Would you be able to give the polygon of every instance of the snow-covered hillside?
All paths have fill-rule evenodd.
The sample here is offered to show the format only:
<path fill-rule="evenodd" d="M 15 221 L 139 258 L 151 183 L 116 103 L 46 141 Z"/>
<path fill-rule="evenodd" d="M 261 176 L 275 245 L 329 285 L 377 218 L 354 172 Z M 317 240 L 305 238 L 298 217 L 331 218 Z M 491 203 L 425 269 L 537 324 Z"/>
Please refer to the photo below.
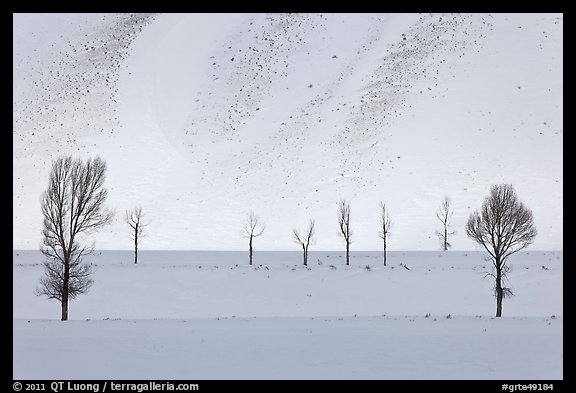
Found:
<path fill-rule="evenodd" d="M 468 215 L 480 206 L 492 183 L 513 183 L 522 201 L 533 210 L 539 233 L 533 249 L 562 249 L 563 188 L 563 16 L 559 14 L 260 14 L 61 14 L 14 15 L 13 248 L 36 249 L 40 243 L 40 195 L 47 183 L 50 162 L 59 155 L 102 156 L 108 163 L 109 206 L 118 212 L 115 222 L 95 236 L 97 249 L 130 249 L 128 230 L 122 220 L 124 210 L 141 204 L 150 225 L 142 246 L 146 249 L 245 249 L 239 233 L 246 214 L 253 209 L 268 226 L 256 245 L 257 249 L 296 249 L 290 238 L 291 228 L 316 218 L 318 251 L 341 249 L 336 227 L 336 203 L 343 197 L 351 201 L 354 250 L 378 250 L 378 203 L 385 200 L 393 222 L 390 250 L 438 249 L 436 212 L 444 194 L 453 199 L 455 236 L 452 243 L 459 250 L 474 249 L 463 228 Z"/>

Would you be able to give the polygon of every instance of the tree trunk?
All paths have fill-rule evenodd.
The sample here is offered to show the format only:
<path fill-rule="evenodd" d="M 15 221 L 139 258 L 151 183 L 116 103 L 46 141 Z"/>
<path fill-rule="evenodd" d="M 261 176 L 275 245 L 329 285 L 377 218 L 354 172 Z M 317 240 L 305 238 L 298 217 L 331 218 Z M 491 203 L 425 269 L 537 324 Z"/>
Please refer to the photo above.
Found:
<path fill-rule="evenodd" d="M 307 266 L 307 252 L 306 248 L 303 243 L 302 247 L 303 245 L 303 256 L 304 266 Z"/>
<path fill-rule="evenodd" d="M 386 266 L 386 241 L 384 237 L 383 244 L 383 256 L 384 266 Z"/>
<path fill-rule="evenodd" d="M 501 266 L 499 260 L 497 258 L 496 269 L 496 290 L 497 304 L 496 317 L 501 317 L 502 313 L 503 290 L 501 280 L 502 282 Z"/>
<path fill-rule="evenodd" d="M 349 244 L 350 244 L 347 240 L 346 245 L 346 264 L 348 267 L 349 263 Z"/>
<path fill-rule="evenodd" d="M 252 255 L 253 251 L 252 246 L 252 237 L 251 235 L 249 242 L 249 264 L 252 265 Z"/>
<path fill-rule="evenodd" d="M 137 264 L 137 260 L 138 242 L 138 223 L 136 223 L 135 228 L 134 241 L 135 245 L 135 249 L 134 254 L 135 252 L 135 257 L 134 261 L 136 265 Z"/>
<path fill-rule="evenodd" d="M 444 239 L 443 245 L 444 251 L 447 251 L 447 227 L 445 223 L 444 228 L 444 236 L 443 241 Z"/>
<path fill-rule="evenodd" d="M 63 287 L 61 305 L 61 320 L 63 321 L 68 320 L 68 299 L 69 297 L 68 284 L 65 279 L 65 283 L 63 283 Z"/>
<path fill-rule="evenodd" d="M 61 302 L 61 320 L 64 321 L 68 320 L 68 298 L 64 296 Z"/>
<path fill-rule="evenodd" d="M 64 256 L 65 260 L 64 269 L 64 275 L 62 283 L 62 288 L 61 311 L 61 320 L 63 321 L 68 320 L 68 310 L 69 288 L 70 271 L 69 264 L 69 256 Z"/>

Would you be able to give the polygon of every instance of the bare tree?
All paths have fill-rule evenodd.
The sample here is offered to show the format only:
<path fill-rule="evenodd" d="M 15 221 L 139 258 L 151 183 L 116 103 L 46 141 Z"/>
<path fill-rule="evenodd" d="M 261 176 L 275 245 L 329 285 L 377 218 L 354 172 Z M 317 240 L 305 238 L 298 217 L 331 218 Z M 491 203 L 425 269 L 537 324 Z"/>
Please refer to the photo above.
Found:
<path fill-rule="evenodd" d="M 113 213 L 103 207 L 108 194 L 104 186 L 106 167 L 105 161 L 98 157 L 83 162 L 80 158 L 73 161 L 72 157 L 60 157 L 52 163 L 48 187 L 42 195 L 41 207 L 43 215 L 43 245 L 40 250 L 47 259 L 44 263 L 44 274 L 35 292 L 38 296 L 43 295 L 61 302 L 61 320 L 68 320 L 68 301 L 80 294 L 86 293 L 94 281 L 90 277 L 93 272 L 91 265 L 83 262 L 83 258 L 93 250 L 93 246 L 81 246 L 78 240 L 78 235 L 92 232 L 111 222 Z"/>
<path fill-rule="evenodd" d="M 143 229 L 148 225 L 143 223 L 143 217 L 142 208 L 139 206 L 130 211 L 127 210 L 125 213 L 125 222 L 130 226 L 131 230 L 131 236 L 134 243 L 134 263 L 137 264 L 138 256 L 138 249 L 139 243 L 141 238 L 146 236 Z"/>
<path fill-rule="evenodd" d="M 386 257 L 387 243 L 387 237 L 390 236 L 391 221 L 385 205 L 383 202 L 380 202 L 381 212 L 381 219 L 380 221 L 381 229 L 379 233 L 379 237 L 383 240 L 383 258 L 384 266 L 386 266 L 386 262 L 387 256 Z"/>
<path fill-rule="evenodd" d="M 453 235 L 457 232 L 450 230 L 450 220 L 453 214 L 453 212 L 450 199 L 446 196 L 444 196 L 440 207 L 436 214 L 437 218 L 442 224 L 442 231 L 436 231 L 436 234 L 440 240 L 441 246 L 444 251 L 446 251 L 453 246 L 448 242 L 448 238 Z"/>
<path fill-rule="evenodd" d="M 308 229 L 304 233 L 301 237 L 297 229 L 293 229 L 293 240 L 297 243 L 301 245 L 303 249 L 303 254 L 304 266 L 307 266 L 308 256 L 308 250 L 309 246 L 314 240 L 314 230 L 315 222 L 312 218 L 309 223 Z"/>
<path fill-rule="evenodd" d="M 265 225 L 260 223 L 260 218 L 253 213 L 255 212 L 250 212 L 242 230 L 241 235 L 245 238 L 249 239 L 249 264 L 252 265 L 253 255 L 253 239 L 262 235 L 265 229 Z"/>
<path fill-rule="evenodd" d="M 504 287 L 503 282 L 510 270 L 506 263 L 511 255 L 525 248 L 531 244 L 537 235 L 537 231 L 534 225 L 532 212 L 519 201 L 512 185 L 504 184 L 502 185 L 493 185 L 490 190 L 490 194 L 485 200 L 480 211 L 476 211 L 470 215 L 466 228 L 467 235 L 483 247 L 488 253 L 493 264 L 493 272 L 487 274 L 495 279 L 495 284 L 494 288 L 497 301 L 496 317 L 502 317 L 502 301 L 504 297 L 512 295 L 510 288 Z"/>
<path fill-rule="evenodd" d="M 346 265 L 349 265 L 349 250 L 351 242 L 352 232 L 350 226 L 350 206 L 348 200 L 343 199 L 338 202 L 338 214 L 339 230 L 340 228 L 339 235 L 345 240 L 346 246 Z"/>

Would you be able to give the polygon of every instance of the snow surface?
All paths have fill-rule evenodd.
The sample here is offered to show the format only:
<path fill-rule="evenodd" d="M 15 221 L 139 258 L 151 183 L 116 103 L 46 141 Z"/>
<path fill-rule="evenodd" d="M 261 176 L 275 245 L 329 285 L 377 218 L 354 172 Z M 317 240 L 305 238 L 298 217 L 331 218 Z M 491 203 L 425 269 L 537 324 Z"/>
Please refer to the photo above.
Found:
<path fill-rule="evenodd" d="M 103 251 L 91 260 L 96 266 L 95 283 L 89 293 L 70 302 L 70 321 L 59 322 L 59 303 L 33 295 L 42 271 L 39 252 L 13 251 L 14 299 L 13 378 L 82 379 L 492 379 L 559 379 L 563 378 L 563 252 L 522 252 L 511 257 L 510 283 L 516 296 L 504 301 L 503 318 L 493 318 L 495 307 L 491 278 L 483 278 L 490 265 L 482 252 L 390 252 L 387 266 L 383 267 L 380 253 L 353 253 L 348 268 L 341 252 L 310 252 L 310 267 L 303 267 L 300 252 L 255 252 L 255 266 L 248 266 L 247 253 L 231 252 L 142 251 L 136 266 L 129 251 Z M 63 370 L 57 359 L 78 359 Z"/>
<path fill-rule="evenodd" d="M 262 250 L 297 250 L 290 237 L 292 227 L 301 227 L 315 217 L 318 236 L 317 249 L 338 250 L 343 246 L 336 229 L 336 204 L 341 197 L 350 199 L 354 250 L 378 250 L 378 203 L 385 201 L 393 220 L 391 250 L 438 250 L 436 212 L 444 195 L 451 197 L 454 207 L 454 249 L 469 250 L 475 247 L 463 229 L 469 214 L 480 207 L 492 184 L 511 183 L 534 214 L 539 233 L 533 249 L 554 250 L 563 249 L 563 14 L 65 14 L 14 14 L 13 249 L 36 249 L 40 243 L 40 195 L 47 185 L 50 162 L 59 155 L 102 156 L 108 163 L 109 206 L 118 212 L 115 223 L 93 236 L 99 249 L 131 249 L 122 211 L 141 204 L 150 225 L 143 249 L 244 250 L 245 244 L 239 233 L 247 213 L 253 209 L 268 226 L 256 247 Z"/>
<path fill-rule="evenodd" d="M 13 14 L 13 378 L 22 379 L 562 379 L 563 370 L 563 14 L 319 14 Z M 47 185 L 51 161 L 64 153 L 86 158 L 100 154 L 107 162 L 108 205 L 118 213 L 113 224 L 83 240 L 102 250 L 88 260 L 96 265 L 93 288 L 70 304 L 70 320 L 61 323 L 59 303 L 33 295 L 42 271 L 41 226 L 40 195 Z M 495 302 L 488 260 L 465 234 L 464 223 L 496 183 L 512 183 L 524 203 L 533 211 L 539 234 L 530 250 L 512 256 L 509 286 L 517 296 L 505 300 L 502 318 L 494 318 Z M 438 249 L 436 212 L 445 194 L 453 200 L 454 252 L 431 252 Z M 132 262 L 130 235 L 122 212 L 141 204 L 148 225 L 137 267 Z M 351 266 L 344 265 L 343 244 L 337 233 L 337 201 L 350 199 L 353 236 Z M 246 240 L 239 233 L 251 209 L 266 223 L 266 232 L 255 241 L 255 266 L 247 266 Z M 302 266 L 299 246 L 291 241 L 291 228 L 301 228 L 316 218 L 317 240 L 311 247 L 309 268 Z M 382 243 L 378 236 L 379 202 L 384 200 L 392 220 L 388 267 L 382 266 L 380 251 Z"/>
<path fill-rule="evenodd" d="M 474 316 L 479 315 L 489 316 L 495 313 L 495 300 L 492 295 L 493 279 L 484 278 L 486 272 L 491 272 L 491 264 L 485 260 L 486 254 L 478 252 L 389 252 L 387 268 L 383 266 L 381 253 L 351 253 L 351 266 L 346 266 L 343 252 L 309 252 L 309 268 L 303 267 L 301 252 L 254 252 L 254 266 L 248 266 L 247 252 L 225 252 L 143 251 L 139 253 L 139 264 L 134 266 L 132 252 L 105 251 L 91 260 L 96 266 L 95 283 L 88 296 L 81 296 L 70 304 L 70 319 L 137 318 L 170 318 L 280 316 L 348 316 L 449 314 Z M 513 255 L 510 260 L 511 271 L 509 285 L 516 295 L 504 303 L 504 316 L 540 316 L 563 315 L 563 253 L 542 251 Z M 14 301 L 13 318 L 58 318 L 60 303 L 35 296 L 33 291 L 43 273 L 42 256 L 37 252 L 15 251 L 13 259 Z"/>
<path fill-rule="evenodd" d="M 448 319 L 444 316 L 388 317 L 372 317 L 258 318 L 202 319 L 71 321 L 64 323 L 52 320 L 14 320 L 14 379 L 183 379 L 187 380 L 220 379 L 489 379 L 516 380 L 562 379 L 562 319 L 538 317 L 526 318 L 455 317 Z"/>

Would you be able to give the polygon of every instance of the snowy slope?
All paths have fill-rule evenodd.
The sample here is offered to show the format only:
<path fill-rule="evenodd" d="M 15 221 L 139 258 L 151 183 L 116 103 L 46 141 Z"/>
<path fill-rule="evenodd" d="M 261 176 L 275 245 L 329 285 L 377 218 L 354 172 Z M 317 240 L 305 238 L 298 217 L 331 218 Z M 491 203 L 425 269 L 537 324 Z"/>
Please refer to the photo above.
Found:
<path fill-rule="evenodd" d="M 245 249 L 239 232 L 246 214 L 253 209 L 268 225 L 265 233 L 256 244 L 257 249 L 295 249 L 290 237 L 291 228 L 316 218 L 318 238 L 316 250 L 339 250 L 342 246 L 336 227 L 336 202 L 343 197 L 351 200 L 355 250 L 378 250 L 378 201 L 386 201 L 393 221 L 391 250 L 437 249 L 435 213 L 444 194 L 454 200 L 455 249 L 474 249 L 463 228 L 469 213 L 479 208 L 492 183 L 512 183 L 527 206 L 533 209 L 539 233 L 533 249 L 562 249 L 563 15 L 550 14 L 443 15 L 413 14 L 252 14 L 58 15 L 14 16 L 14 141 L 13 248 L 37 248 L 40 242 L 40 194 L 46 185 L 50 161 L 61 154 L 104 157 L 108 164 L 109 205 L 119 212 L 114 224 L 94 236 L 99 249 L 130 249 L 130 243 L 122 217 L 124 209 L 141 204 L 150 223 L 143 249 Z"/>

